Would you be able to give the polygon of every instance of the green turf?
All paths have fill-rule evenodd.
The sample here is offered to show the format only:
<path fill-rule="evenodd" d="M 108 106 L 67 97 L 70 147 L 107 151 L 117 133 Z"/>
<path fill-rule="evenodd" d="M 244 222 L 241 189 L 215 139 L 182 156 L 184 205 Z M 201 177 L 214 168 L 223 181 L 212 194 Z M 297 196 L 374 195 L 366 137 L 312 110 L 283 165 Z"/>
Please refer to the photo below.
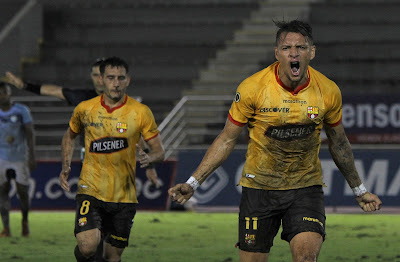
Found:
<path fill-rule="evenodd" d="M 159 262 L 179 261 L 188 262 L 219 262 L 238 261 L 238 250 L 234 248 L 237 237 L 237 214 L 174 212 L 142 212 L 138 211 L 132 231 L 129 245 L 124 252 L 122 261 Z M 322 248 L 319 261 L 356 261 L 371 262 L 388 261 L 392 262 L 400 261 L 400 215 L 366 214 L 353 215 L 327 214 L 327 238 Z M 21 217 L 19 212 L 12 212 L 11 219 L 12 238 L 0 238 L 0 261 L 59 262 L 75 261 L 73 255 L 75 240 L 73 234 L 74 216 L 73 212 L 30 212 L 31 236 L 28 238 L 21 238 L 20 225 Z M 292 261 L 288 245 L 277 236 L 270 254 L 270 262 L 285 262 Z"/>

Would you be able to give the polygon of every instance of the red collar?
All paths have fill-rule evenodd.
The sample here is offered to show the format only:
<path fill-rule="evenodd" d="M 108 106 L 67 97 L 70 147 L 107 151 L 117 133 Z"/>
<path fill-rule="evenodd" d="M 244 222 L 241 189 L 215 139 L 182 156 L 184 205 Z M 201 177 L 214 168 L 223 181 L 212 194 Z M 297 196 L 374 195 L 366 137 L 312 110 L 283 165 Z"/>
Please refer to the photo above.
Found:
<path fill-rule="evenodd" d="M 106 109 L 108 113 L 111 113 L 119 108 L 120 108 L 126 104 L 128 96 L 125 93 L 124 98 L 124 100 L 122 104 L 116 107 L 111 108 L 107 105 L 105 104 L 104 99 L 104 95 L 105 94 L 101 95 L 101 105 Z"/>
<path fill-rule="evenodd" d="M 307 74 L 308 78 L 306 83 L 300 86 L 299 86 L 294 90 L 292 90 L 292 88 L 286 86 L 280 79 L 278 73 L 278 69 L 280 64 L 278 63 L 275 67 L 275 74 L 276 80 L 280 86 L 284 88 L 285 90 L 289 91 L 292 95 L 296 95 L 297 94 L 302 90 L 308 86 L 310 82 L 310 79 L 309 70 L 307 70 Z"/>

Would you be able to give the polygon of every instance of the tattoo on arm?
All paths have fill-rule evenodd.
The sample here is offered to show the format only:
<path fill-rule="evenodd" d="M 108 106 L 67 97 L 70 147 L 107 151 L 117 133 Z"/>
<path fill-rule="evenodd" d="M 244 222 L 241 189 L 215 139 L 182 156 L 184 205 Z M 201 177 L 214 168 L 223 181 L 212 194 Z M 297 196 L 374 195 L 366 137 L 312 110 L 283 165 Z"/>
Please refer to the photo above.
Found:
<path fill-rule="evenodd" d="M 345 134 L 343 127 L 335 128 L 331 127 L 327 127 L 326 132 L 329 142 L 329 149 L 333 159 L 338 168 L 341 172 L 345 178 L 351 188 L 358 186 L 362 183 L 355 166 L 353 153 L 349 142 Z"/>

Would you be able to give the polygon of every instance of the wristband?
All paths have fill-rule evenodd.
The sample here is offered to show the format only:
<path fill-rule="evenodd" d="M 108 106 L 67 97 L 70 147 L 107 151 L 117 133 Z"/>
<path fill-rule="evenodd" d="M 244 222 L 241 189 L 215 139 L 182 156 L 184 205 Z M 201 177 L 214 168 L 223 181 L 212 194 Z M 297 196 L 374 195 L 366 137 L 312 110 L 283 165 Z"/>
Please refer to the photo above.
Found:
<path fill-rule="evenodd" d="M 26 82 L 25 84 L 24 82 L 24 89 L 26 90 L 37 94 L 40 95 L 41 85 L 37 84 L 34 84 Z"/>
<path fill-rule="evenodd" d="M 192 176 L 185 182 L 188 184 L 192 187 L 194 191 L 200 186 L 200 184 L 198 180 Z"/>
<path fill-rule="evenodd" d="M 358 197 L 359 197 L 368 192 L 366 188 L 363 184 L 360 184 L 359 186 L 352 188 L 353 192 L 357 198 Z"/>

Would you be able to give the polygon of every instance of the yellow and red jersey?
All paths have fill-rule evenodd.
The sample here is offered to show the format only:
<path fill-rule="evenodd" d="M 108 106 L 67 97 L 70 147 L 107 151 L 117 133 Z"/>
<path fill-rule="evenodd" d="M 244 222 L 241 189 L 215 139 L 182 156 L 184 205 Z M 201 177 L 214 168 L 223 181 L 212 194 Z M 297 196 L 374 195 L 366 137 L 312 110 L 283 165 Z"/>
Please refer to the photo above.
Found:
<path fill-rule="evenodd" d="M 106 202 L 137 203 L 135 179 L 136 165 L 136 146 L 141 136 L 147 141 L 157 136 L 159 132 L 152 113 L 150 109 L 145 105 L 126 95 L 123 104 L 115 108 L 110 108 L 104 104 L 103 96 L 99 96 L 89 100 L 85 101 L 81 103 L 75 108 L 69 124 L 72 131 L 76 133 L 84 132 L 85 138 L 85 157 L 79 180 L 77 194 L 87 194 Z"/>
<path fill-rule="evenodd" d="M 231 122 L 240 126 L 248 125 L 249 139 L 248 149 L 246 155 L 246 160 L 241 179 L 239 184 L 246 187 L 273 190 L 283 190 L 299 188 L 315 185 L 323 185 L 321 165 L 318 156 L 321 142 L 320 135 L 323 123 L 334 126 L 341 122 L 342 112 L 342 102 L 340 90 L 335 83 L 311 67 L 308 68 L 308 82 L 302 86 L 297 87 L 294 91 L 285 86 L 278 77 L 279 61 L 244 80 L 238 87 L 235 99 L 232 104 L 228 116 Z"/>

